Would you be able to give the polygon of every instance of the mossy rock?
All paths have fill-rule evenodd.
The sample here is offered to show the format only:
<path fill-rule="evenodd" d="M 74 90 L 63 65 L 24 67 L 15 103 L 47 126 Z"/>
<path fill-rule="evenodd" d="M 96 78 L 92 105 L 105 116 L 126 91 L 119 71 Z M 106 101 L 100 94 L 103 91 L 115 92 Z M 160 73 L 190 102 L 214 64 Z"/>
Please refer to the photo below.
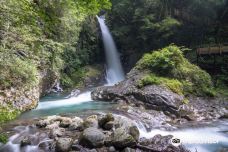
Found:
<path fill-rule="evenodd" d="M 6 135 L 2 133 L 1 135 L 0 133 L 0 143 L 6 144 L 8 140 L 8 139 L 7 135 Z"/>
<path fill-rule="evenodd" d="M 144 70 L 149 70 L 150 74 L 142 78 L 138 83 L 138 87 L 143 87 L 146 85 L 156 84 L 157 85 L 163 85 L 172 91 L 178 94 L 182 94 L 186 95 L 189 94 L 193 94 L 199 96 L 215 96 L 215 93 L 212 82 L 211 77 L 208 73 L 201 69 L 197 66 L 191 63 L 184 57 L 183 52 L 184 49 L 174 45 L 169 46 L 164 48 L 160 50 L 154 51 L 150 53 L 145 54 L 143 58 L 137 63 L 137 69 Z"/>
<path fill-rule="evenodd" d="M 100 118 L 98 122 L 100 127 L 103 128 L 104 128 L 105 124 L 111 121 L 114 121 L 114 118 L 113 114 L 109 113 L 107 114 L 101 118 Z"/>
<path fill-rule="evenodd" d="M 112 145 L 117 149 L 123 149 L 127 147 L 134 147 L 136 145 L 136 141 L 133 137 L 132 135 L 128 134 L 124 128 L 118 128 L 114 131 L 113 136 Z"/>
<path fill-rule="evenodd" d="M 20 111 L 16 109 L 15 109 L 11 106 L 0 106 L 0 124 L 1 124 L 14 119 L 20 114 Z"/>

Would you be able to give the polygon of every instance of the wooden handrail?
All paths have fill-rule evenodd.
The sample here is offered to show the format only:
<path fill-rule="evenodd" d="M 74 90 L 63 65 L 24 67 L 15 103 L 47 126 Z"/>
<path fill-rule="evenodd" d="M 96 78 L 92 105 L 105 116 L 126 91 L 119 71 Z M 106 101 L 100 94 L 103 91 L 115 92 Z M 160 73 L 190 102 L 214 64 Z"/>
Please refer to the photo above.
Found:
<path fill-rule="evenodd" d="M 226 53 L 228 53 L 228 46 L 224 46 L 220 44 L 216 46 L 201 47 L 197 48 L 197 54 L 201 55 L 199 54 L 206 54 L 204 55 L 209 54 L 221 54 L 219 55 Z"/>

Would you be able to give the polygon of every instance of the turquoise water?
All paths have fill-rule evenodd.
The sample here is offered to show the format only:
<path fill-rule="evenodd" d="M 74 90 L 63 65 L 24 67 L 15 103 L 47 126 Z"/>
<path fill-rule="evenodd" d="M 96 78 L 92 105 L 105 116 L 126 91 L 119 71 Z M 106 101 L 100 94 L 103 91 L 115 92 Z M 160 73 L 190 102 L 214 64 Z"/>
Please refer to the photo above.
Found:
<path fill-rule="evenodd" d="M 23 113 L 19 118 L 20 119 L 38 118 L 41 117 L 52 115 L 62 115 L 66 114 L 68 115 L 76 113 L 83 113 L 91 110 L 100 112 L 99 111 L 104 112 L 102 111 L 110 109 L 112 108 L 114 104 L 107 102 L 94 101 L 91 99 L 90 92 L 85 92 L 76 97 L 67 98 L 66 95 L 58 94 L 51 94 L 45 97 L 41 98 L 41 99 L 36 109 Z"/>
<path fill-rule="evenodd" d="M 180 139 L 181 143 L 185 145 L 192 152 L 208 152 L 220 152 L 221 148 L 228 148 L 228 120 L 222 120 L 217 122 L 211 122 L 207 124 L 203 127 L 190 127 L 179 129 L 173 131 L 159 130 L 154 130 L 148 131 L 144 128 L 138 127 L 140 131 L 140 137 L 151 138 L 156 134 L 167 135 L 172 135 L 176 138 Z M 107 112 L 113 110 L 115 104 L 108 102 L 92 101 L 90 94 L 90 92 L 85 92 L 76 97 L 68 98 L 64 95 L 60 94 L 51 94 L 41 99 L 36 109 L 23 113 L 18 119 L 26 119 L 37 118 L 45 116 L 54 115 L 71 115 L 71 114 L 80 116 L 85 115 L 89 115 L 93 112 Z"/>

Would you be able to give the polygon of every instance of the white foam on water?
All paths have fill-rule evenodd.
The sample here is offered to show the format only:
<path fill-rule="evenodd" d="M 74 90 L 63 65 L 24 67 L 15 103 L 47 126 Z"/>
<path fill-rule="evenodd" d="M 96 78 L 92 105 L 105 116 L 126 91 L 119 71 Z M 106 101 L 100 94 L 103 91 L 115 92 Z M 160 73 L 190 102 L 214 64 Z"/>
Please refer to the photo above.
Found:
<path fill-rule="evenodd" d="M 144 129 L 146 128 L 139 127 L 141 128 L 138 127 L 140 131 L 140 137 L 144 137 L 148 139 L 154 137 L 154 136 L 159 134 L 163 136 L 172 135 L 173 135 L 174 138 L 180 139 L 181 143 L 187 147 L 190 151 L 195 152 L 196 150 L 199 152 L 215 152 L 221 145 L 226 146 L 228 146 L 228 137 L 221 133 L 220 133 L 218 128 L 206 128 L 186 129 L 174 131 L 170 131 L 156 130 L 158 129 L 148 132 Z"/>
<path fill-rule="evenodd" d="M 45 109 L 49 109 L 53 108 L 62 107 L 73 105 L 81 104 L 83 103 L 92 101 L 91 96 L 91 92 L 89 91 L 78 95 L 77 97 L 73 97 L 65 99 L 60 100 L 52 101 L 39 102 L 38 106 L 35 110 Z"/>

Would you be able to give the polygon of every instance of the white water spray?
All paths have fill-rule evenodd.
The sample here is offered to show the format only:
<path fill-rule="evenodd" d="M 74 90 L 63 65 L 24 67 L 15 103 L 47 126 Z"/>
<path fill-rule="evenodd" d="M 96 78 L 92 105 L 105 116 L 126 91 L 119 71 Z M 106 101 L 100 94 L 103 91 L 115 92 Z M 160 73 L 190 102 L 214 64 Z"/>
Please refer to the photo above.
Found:
<path fill-rule="evenodd" d="M 121 64 L 120 59 L 115 43 L 109 30 L 105 23 L 105 21 L 104 17 L 99 17 L 97 16 L 100 26 L 102 33 L 103 42 L 105 50 L 107 66 L 106 78 L 108 85 L 113 85 L 123 80 L 124 80 L 124 74 L 123 69 Z"/>
<path fill-rule="evenodd" d="M 39 102 L 39 104 L 37 108 L 34 110 L 47 109 L 56 108 L 64 106 L 68 106 L 73 105 L 81 104 L 85 102 L 89 102 L 92 101 L 91 96 L 91 92 L 89 91 L 81 94 L 80 94 L 76 97 L 71 97 L 66 99 L 54 101 L 53 103 L 53 101 Z"/>

